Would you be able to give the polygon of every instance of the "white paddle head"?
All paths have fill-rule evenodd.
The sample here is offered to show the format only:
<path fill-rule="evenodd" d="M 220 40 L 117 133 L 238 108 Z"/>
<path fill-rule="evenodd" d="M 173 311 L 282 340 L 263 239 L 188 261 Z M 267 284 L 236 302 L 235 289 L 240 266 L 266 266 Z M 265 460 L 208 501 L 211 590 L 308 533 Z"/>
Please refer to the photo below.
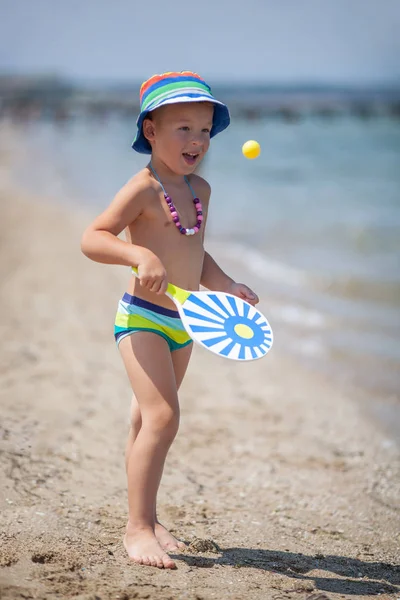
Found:
<path fill-rule="evenodd" d="M 188 297 L 181 303 L 173 298 L 180 314 L 184 327 L 194 341 L 210 351 L 222 357 L 240 361 L 247 361 L 261 358 L 266 355 L 273 345 L 273 335 L 272 330 L 266 318 L 255 308 L 247 302 L 233 295 L 220 292 L 201 291 L 189 293 Z"/>

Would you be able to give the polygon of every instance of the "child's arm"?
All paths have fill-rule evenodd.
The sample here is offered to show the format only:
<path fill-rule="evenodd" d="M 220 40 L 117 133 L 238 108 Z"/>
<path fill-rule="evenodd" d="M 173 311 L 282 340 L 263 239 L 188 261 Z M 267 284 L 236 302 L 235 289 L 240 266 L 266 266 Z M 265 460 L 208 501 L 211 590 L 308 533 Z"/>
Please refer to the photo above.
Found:
<path fill-rule="evenodd" d="M 201 279 L 201 285 L 210 290 L 217 290 L 227 292 L 235 281 L 227 275 L 219 266 L 209 253 L 205 251 Z"/>
<path fill-rule="evenodd" d="M 257 304 L 259 300 L 256 294 L 247 286 L 241 283 L 237 283 L 225 273 L 211 256 L 211 255 L 205 252 L 201 279 L 201 285 L 211 290 L 217 290 L 232 294 L 239 297 L 253 305 Z"/>
<path fill-rule="evenodd" d="M 223 291 L 239 297 L 254 305 L 259 302 L 257 295 L 247 286 L 241 283 L 237 283 L 223 271 L 209 253 L 205 252 L 200 284 L 208 289 L 217 291 Z M 203 224 L 202 236 L 203 242 L 207 222 L 209 201 L 211 193 L 211 187 L 204 179 L 196 175 L 191 177 L 197 184 L 203 205 L 203 213 L 204 217 Z"/>
<path fill-rule="evenodd" d="M 107 209 L 96 218 L 84 231 L 81 242 L 81 250 L 89 258 L 97 262 L 108 264 L 115 264 L 138 267 L 139 277 L 141 285 L 154 292 L 161 294 L 166 291 L 167 283 L 166 271 L 159 258 L 148 249 L 122 240 L 117 237 L 124 229 L 132 223 L 142 214 L 149 192 L 148 187 L 138 178 L 132 178 L 117 194 Z"/>

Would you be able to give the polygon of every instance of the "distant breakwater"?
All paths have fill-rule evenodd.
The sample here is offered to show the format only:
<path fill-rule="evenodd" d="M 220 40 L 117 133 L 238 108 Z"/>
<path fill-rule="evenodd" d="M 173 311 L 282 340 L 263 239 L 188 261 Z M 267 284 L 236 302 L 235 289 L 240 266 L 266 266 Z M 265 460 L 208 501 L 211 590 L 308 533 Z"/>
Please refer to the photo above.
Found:
<path fill-rule="evenodd" d="M 364 88 L 357 88 L 334 86 L 270 86 L 264 85 L 242 86 L 226 85 L 212 87 L 215 95 L 228 104 L 232 117 L 253 120 L 269 118 L 282 120 L 290 123 L 309 117 L 328 119 L 351 117 L 366 120 L 385 117 L 400 120 L 400 87 Z M 70 84 L 56 78 L 0 77 L 0 118 L 9 118 L 13 120 L 23 120 L 46 119 L 61 121 L 78 118 L 98 119 L 102 120 L 115 116 L 123 118 L 135 118 L 139 112 L 138 93 L 139 87 L 115 86 L 84 87 Z"/>

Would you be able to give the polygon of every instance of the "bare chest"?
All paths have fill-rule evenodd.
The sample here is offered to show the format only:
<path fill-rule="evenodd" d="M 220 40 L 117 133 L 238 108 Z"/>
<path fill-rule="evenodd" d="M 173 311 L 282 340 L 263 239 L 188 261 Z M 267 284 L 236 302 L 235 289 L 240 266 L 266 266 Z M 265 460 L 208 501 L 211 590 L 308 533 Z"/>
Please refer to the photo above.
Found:
<path fill-rule="evenodd" d="M 202 268 L 204 253 L 202 230 L 195 234 L 188 236 L 181 233 L 175 223 L 169 206 L 163 195 L 149 205 L 143 213 L 129 228 L 128 239 L 131 243 L 148 248 L 159 257 L 167 271 L 170 281 L 187 289 L 198 289 Z M 179 223 L 186 228 L 194 228 L 197 218 L 196 209 L 193 200 L 190 196 L 180 197 L 176 196 L 174 203 L 179 219 Z"/>

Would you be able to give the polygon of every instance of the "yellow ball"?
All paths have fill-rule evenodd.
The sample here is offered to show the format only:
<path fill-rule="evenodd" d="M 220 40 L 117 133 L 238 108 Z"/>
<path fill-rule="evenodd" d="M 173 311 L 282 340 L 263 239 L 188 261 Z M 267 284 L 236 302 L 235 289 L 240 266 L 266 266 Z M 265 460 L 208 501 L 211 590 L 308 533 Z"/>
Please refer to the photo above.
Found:
<path fill-rule="evenodd" d="M 242 147 L 242 152 L 245 157 L 249 159 L 253 159 L 257 158 L 260 154 L 261 150 L 260 144 L 256 141 L 254 140 L 250 140 L 246 142 L 245 142 Z"/>

